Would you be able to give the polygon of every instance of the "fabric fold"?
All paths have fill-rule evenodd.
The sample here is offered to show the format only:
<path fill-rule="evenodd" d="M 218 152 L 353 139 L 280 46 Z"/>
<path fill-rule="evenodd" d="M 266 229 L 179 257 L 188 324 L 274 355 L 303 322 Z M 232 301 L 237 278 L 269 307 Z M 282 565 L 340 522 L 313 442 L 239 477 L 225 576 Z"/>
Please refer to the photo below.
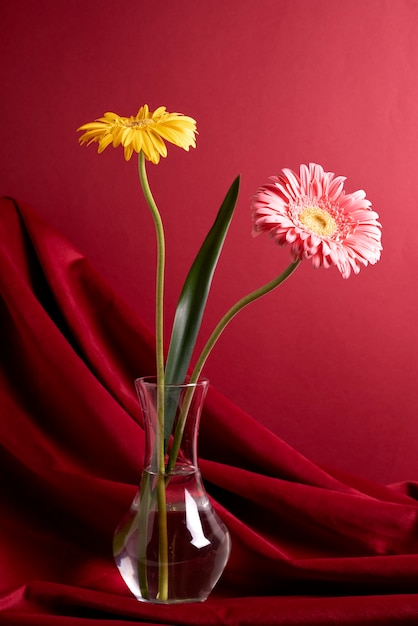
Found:
<path fill-rule="evenodd" d="M 417 482 L 383 486 L 314 464 L 212 388 L 209 392 L 201 422 L 200 449 L 202 475 L 215 506 L 230 529 L 233 545 L 230 561 L 214 593 L 205 604 L 170 607 L 148 605 L 132 599 L 114 565 L 111 549 L 113 531 L 131 502 L 139 482 L 143 449 L 142 419 L 133 384 L 134 378 L 155 372 L 153 334 L 92 267 L 89 260 L 28 205 L 6 197 L 0 201 L 0 406 L 1 512 L 0 521 L 0 624 L 58 625 L 143 623 L 148 624 L 369 624 L 418 623 L 418 565 Z"/>

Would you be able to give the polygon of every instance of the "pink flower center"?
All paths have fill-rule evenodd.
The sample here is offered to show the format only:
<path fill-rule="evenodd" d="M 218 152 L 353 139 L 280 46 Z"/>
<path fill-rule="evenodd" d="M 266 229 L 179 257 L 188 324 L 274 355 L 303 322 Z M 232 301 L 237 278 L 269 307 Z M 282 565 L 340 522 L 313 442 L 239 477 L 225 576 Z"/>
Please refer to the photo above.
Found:
<path fill-rule="evenodd" d="M 335 241 L 344 241 L 349 234 L 355 231 L 356 225 L 349 215 L 345 214 L 338 202 L 332 200 L 327 196 L 317 197 L 301 196 L 294 201 L 289 203 L 289 216 L 295 224 L 299 223 L 301 227 L 306 229 L 318 236 L 330 238 Z"/>
<path fill-rule="evenodd" d="M 307 228 L 316 234 L 322 237 L 332 236 L 338 228 L 337 223 L 330 213 L 324 209 L 317 206 L 307 206 L 298 214 L 299 221 Z"/>

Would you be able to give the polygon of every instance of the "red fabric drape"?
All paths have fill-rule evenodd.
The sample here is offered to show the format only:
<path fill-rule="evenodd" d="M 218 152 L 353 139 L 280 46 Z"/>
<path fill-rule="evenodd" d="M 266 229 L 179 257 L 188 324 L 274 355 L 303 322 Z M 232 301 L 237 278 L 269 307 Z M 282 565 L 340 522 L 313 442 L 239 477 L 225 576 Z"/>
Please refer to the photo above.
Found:
<path fill-rule="evenodd" d="M 3 198 L 0 203 L 0 388 L 1 410 L 0 623 L 10 625 L 117 625 L 130 623 L 192 625 L 357 624 L 418 624 L 418 568 L 417 485 L 412 483 L 386 487 L 324 469 L 310 462 L 211 388 L 202 420 L 200 439 L 201 469 L 208 490 L 231 533 L 233 545 L 230 561 L 215 591 L 204 604 L 155 606 L 137 602 L 128 591 L 114 566 L 111 549 L 113 531 L 133 498 L 139 481 L 143 447 L 141 417 L 132 379 L 154 372 L 153 337 L 78 251 L 27 205 Z"/>

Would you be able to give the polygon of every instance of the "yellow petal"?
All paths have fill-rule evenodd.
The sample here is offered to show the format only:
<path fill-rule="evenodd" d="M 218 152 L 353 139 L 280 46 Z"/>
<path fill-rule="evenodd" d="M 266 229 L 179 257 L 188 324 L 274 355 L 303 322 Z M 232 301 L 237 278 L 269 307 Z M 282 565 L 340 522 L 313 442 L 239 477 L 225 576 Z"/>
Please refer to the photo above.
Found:
<path fill-rule="evenodd" d="M 132 141 L 132 136 L 133 132 L 132 128 L 128 127 L 129 128 L 124 128 L 121 135 L 121 142 L 123 146 L 128 146 Z"/>
<path fill-rule="evenodd" d="M 124 147 L 124 156 L 126 161 L 129 161 L 132 155 L 133 151 L 132 145 L 129 145 Z"/>
<path fill-rule="evenodd" d="M 145 130 L 142 134 L 142 149 L 147 159 L 157 164 L 159 160 L 159 155 L 148 134 Z"/>
<path fill-rule="evenodd" d="M 154 146 L 161 156 L 165 158 L 167 155 L 167 148 L 164 142 L 159 134 L 150 129 L 148 132 L 149 137 L 152 142 Z"/>
<path fill-rule="evenodd" d="M 159 135 L 168 141 L 183 148 L 183 147 L 187 146 L 191 143 L 190 138 L 185 139 L 184 134 L 177 131 L 169 127 L 162 126 L 158 126 L 155 130 Z"/>
<path fill-rule="evenodd" d="M 143 131 L 137 129 L 133 134 L 132 143 L 134 148 L 137 153 L 139 153 L 142 148 L 143 142 Z"/>
<path fill-rule="evenodd" d="M 112 143 L 113 139 L 112 134 L 108 133 L 110 134 L 104 136 L 100 139 L 99 144 L 98 152 L 101 153 L 105 150 L 106 147 Z"/>
<path fill-rule="evenodd" d="M 104 118 L 99 118 L 108 121 L 120 121 L 121 119 L 121 118 L 118 114 L 111 112 L 106 112 L 103 117 Z"/>
<path fill-rule="evenodd" d="M 145 104 L 144 106 L 140 107 L 136 116 L 135 115 L 135 120 L 138 121 L 144 119 L 146 119 L 149 115 L 149 110 L 148 105 Z"/>
<path fill-rule="evenodd" d="M 160 106 L 153 112 L 151 116 L 154 120 L 159 117 L 165 114 L 166 114 L 166 107 L 162 106 Z"/>

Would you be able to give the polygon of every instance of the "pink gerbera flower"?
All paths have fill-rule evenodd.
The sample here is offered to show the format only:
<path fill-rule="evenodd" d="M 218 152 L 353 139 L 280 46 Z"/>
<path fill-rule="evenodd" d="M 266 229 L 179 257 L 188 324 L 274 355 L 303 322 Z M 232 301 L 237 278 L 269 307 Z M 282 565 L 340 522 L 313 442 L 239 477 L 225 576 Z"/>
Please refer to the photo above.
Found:
<path fill-rule="evenodd" d="M 291 245 L 292 261 L 307 259 L 311 259 L 315 268 L 336 265 L 344 278 L 348 278 L 351 272 L 358 273 L 362 265 L 374 264 L 380 259 L 381 247 L 381 226 L 378 220 L 378 214 L 371 209 L 371 202 L 367 200 L 365 192 L 361 190 L 351 193 L 345 193 L 343 189 L 346 178 L 324 170 L 320 165 L 312 163 L 308 166 L 301 164 L 299 176 L 290 169 L 283 169 L 281 175 L 270 178 L 270 182 L 259 188 L 252 202 L 253 220 L 253 235 L 267 231 L 279 246 Z"/>

